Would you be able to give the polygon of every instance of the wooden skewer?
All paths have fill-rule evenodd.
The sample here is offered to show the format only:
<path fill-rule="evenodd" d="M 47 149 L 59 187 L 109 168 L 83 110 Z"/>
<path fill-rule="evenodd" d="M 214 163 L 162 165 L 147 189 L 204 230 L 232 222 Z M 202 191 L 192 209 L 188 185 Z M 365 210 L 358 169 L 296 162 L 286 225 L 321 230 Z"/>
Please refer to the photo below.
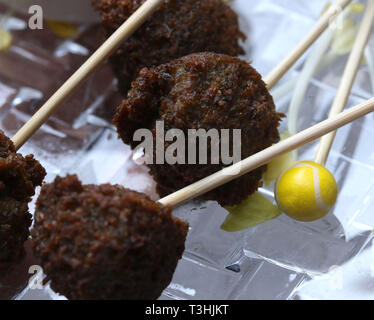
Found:
<path fill-rule="evenodd" d="M 268 163 L 276 157 L 300 147 L 359 118 L 369 113 L 374 111 L 374 98 L 365 102 L 333 117 L 317 124 L 297 134 L 243 160 L 178 191 L 158 201 L 163 205 L 175 207 L 184 203 L 224 184 Z"/>
<path fill-rule="evenodd" d="M 13 137 L 12 140 L 17 150 L 31 137 L 58 107 L 61 103 L 69 97 L 90 74 L 108 57 L 143 24 L 163 2 L 163 0 L 148 0 L 118 28 L 88 60 L 61 86 L 50 98 L 33 116 Z"/>
<path fill-rule="evenodd" d="M 278 66 L 265 77 L 265 82 L 269 90 L 277 83 L 280 79 L 291 67 L 303 54 L 318 38 L 327 28 L 333 19 L 337 17 L 338 13 L 341 13 L 346 6 L 352 1 L 350 0 L 339 0 L 328 9 L 321 17 L 313 28 L 306 37 L 302 39 L 300 43 L 290 52 Z"/>
<path fill-rule="evenodd" d="M 79 86 L 105 59 L 119 47 L 121 43 L 130 37 L 161 4 L 164 0 L 148 0 L 111 36 L 64 84 L 33 116 L 14 136 L 12 140 L 17 150 L 32 136 L 49 117 Z M 336 16 L 336 12 L 342 11 L 348 4 L 352 0 L 338 0 L 321 18 L 311 32 L 301 42 L 269 75 L 265 80 L 269 89 L 273 87 L 284 74 L 313 43 L 327 27 L 329 22 Z"/>
<path fill-rule="evenodd" d="M 367 8 L 361 24 L 351 53 L 341 80 L 340 85 L 330 111 L 329 117 L 331 117 L 342 112 L 347 103 L 349 95 L 359 68 L 364 51 L 368 41 L 372 29 L 374 18 L 374 0 L 369 0 Z M 315 158 L 315 162 L 320 164 L 325 165 L 336 134 L 336 130 L 323 137 L 320 142 Z"/>

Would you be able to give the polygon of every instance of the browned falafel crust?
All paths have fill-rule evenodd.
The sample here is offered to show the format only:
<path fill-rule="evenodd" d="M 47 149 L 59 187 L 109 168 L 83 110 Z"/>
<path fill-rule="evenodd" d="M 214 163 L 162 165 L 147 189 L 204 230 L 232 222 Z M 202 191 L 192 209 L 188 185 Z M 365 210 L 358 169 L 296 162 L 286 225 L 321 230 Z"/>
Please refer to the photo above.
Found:
<path fill-rule="evenodd" d="M 191 53 L 208 51 L 227 54 L 233 56 L 245 53 L 239 44 L 240 39 L 245 40 L 245 36 L 239 29 L 237 14 L 221 0 L 166 0 L 147 22 L 142 26 L 122 45 L 110 59 L 115 73 L 119 81 L 119 88 L 122 94 L 125 95 L 142 67 L 156 66 Z M 109 34 L 119 27 L 125 20 L 143 4 L 146 0 L 92 0 L 94 6 L 101 14 L 102 22 L 107 28 Z"/>
<path fill-rule="evenodd" d="M 155 123 L 160 120 L 164 121 L 165 131 L 175 128 L 180 129 L 187 135 L 188 129 L 241 129 L 241 157 L 245 158 L 266 148 L 279 141 L 279 134 L 277 129 L 282 114 L 276 113 L 273 100 L 259 74 L 253 67 L 240 59 L 224 55 L 212 53 L 200 53 L 187 56 L 157 67 L 143 69 L 114 117 L 114 121 L 120 137 L 134 148 L 140 143 L 132 141 L 134 133 L 137 129 L 144 128 L 152 130 L 155 141 Z M 163 197 L 205 177 L 223 168 L 222 160 L 219 165 L 159 164 L 149 165 L 150 171 L 158 185 L 157 189 L 159 194 Z M 261 167 L 204 195 L 204 199 L 218 201 L 222 206 L 238 204 L 258 189 L 265 167 Z M 165 141 L 165 150 L 170 144 Z"/>
<path fill-rule="evenodd" d="M 36 207 L 34 227 L 31 232 L 34 240 L 34 251 L 40 259 L 44 272 L 51 281 L 51 288 L 70 299 L 123 299 L 127 300 L 140 299 L 148 300 L 157 299 L 170 282 L 178 261 L 182 255 L 188 227 L 185 223 L 171 215 L 171 208 L 161 206 L 143 194 L 125 189 L 117 185 L 82 185 L 75 174 L 63 178 L 57 177 L 53 183 L 43 185 Z"/>
<path fill-rule="evenodd" d="M 35 188 L 41 184 L 46 174 L 44 169 L 37 160 L 31 155 L 23 156 L 17 153 L 11 140 L 5 135 L 3 131 L 0 131 L 0 260 L 1 264 L 10 263 L 18 259 L 23 254 L 23 245 L 29 235 L 29 228 L 31 224 L 31 215 L 28 209 L 28 204 L 35 193 Z"/>

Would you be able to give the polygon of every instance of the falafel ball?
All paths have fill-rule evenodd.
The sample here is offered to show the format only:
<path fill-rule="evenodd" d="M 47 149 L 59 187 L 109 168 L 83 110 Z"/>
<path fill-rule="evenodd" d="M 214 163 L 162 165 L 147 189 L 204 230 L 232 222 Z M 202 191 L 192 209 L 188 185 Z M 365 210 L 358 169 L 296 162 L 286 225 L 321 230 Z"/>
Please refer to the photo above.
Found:
<path fill-rule="evenodd" d="M 52 289 L 70 299 L 123 299 L 128 300 L 139 299 L 146 300 L 157 299 L 170 282 L 178 261 L 183 253 L 188 225 L 171 215 L 171 208 L 161 206 L 143 194 L 125 189 L 117 185 L 83 185 L 74 174 L 63 178 L 57 177 L 53 183 L 43 185 L 41 192 L 36 204 L 35 223 L 31 232 L 34 240 L 34 252 L 41 262 L 44 272 L 51 281 Z"/>
<path fill-rule="evenodd" d="M 279 141 L 279 134 L 277 128 L 283 115 L 276 112 L 273 100 L 259 74 L 250 64 L 237 58 L 215 53 L 201 53 L 190 55 L 156 67 L 142 69 L 138 77 L 133 83 L 132 88 L 118 110 L 113 121 L 122 140 L 134 148 L 140 143 L 133 140 L 135 130 L 145 128 L 152 131 L 154 144 L 156 146 L 156 121 L 164 121 L 165 132 L 171 129 L 180 129 L 188 137 L 188 129 L 219 129 L 241 129 L 241 159 L 246 158 L 266 148 Z M 157 183 L 157 192 L 163 197 L 216 172 L 225 167 L 221 157 L 218 164 L 153 164 L 149 164 L 150 172 Z M 237 205 L 258 189 L 265 167 L 261 167 L 204 195 L 202 199 L 218 201 L 222 206 Z M 172 142 L 164 141 L 165 152 Z M 153 155 L 147 155 L 156 159 L 156 147 Z M 229 149 L 233 151 L 233 144 L 231 139 Z M 208 160 L 211 152 L 208 145 Z M 187 142 L 185 148 L 187 153 L 188 147 Z"/>
<path fill-rule="evenodd" d="M 113 69 L 119 81 L 120 92 L 125 96 L 135 78 L 142 67 L 148 67 L 163 64 L 175 59 L 195 52 L 210 51 L 234 56 L 245 53 L 239 44 L 239 40 L 246 40 L 245 36 L 239 29 L 237 14 L 221 0 L 165 0 L 161 6 L 110 58 Z M 125 21 L 143 4 L 146 0 L 92 0 L 93 6 L 101 14 L 102 22 L 106 27 L 108 35 L 112 33 Z"/>
<path fill-rule="evenodd" d="M 23 253 L 23 246 L 29 235 L 29 228 L 31 224 L 31 215 L 28 209 L 28 204 L 35 193 L 35 188 L 41 184 L 46 174 L 45 169 L 36 161 L 32 155 L 28 155 L 24 158 L 21 154 L 17 154 L 13 142 L 0 130 L 0 264 L 6 264 L 11 263 L 21 257 Z"/>

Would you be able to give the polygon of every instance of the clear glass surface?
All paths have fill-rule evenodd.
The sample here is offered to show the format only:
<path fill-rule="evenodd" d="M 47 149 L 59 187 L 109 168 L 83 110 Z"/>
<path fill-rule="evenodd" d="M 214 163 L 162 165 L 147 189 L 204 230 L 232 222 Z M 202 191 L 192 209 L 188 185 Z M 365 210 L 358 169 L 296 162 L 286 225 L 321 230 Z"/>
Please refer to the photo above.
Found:
<path fill-rule="evenodd" d="M 179 263 L 171 283 L 159 299 L 374 299 L 374 251 L 372 245 L 374 222 L 374 115 L 371 114 L 339 130 L 326 167 L 334 173 L 339 186 L 339 198 L 332 212 L 324 219 L 311 223 L 296 222 L 284 215 L 253 228 L 231 234 L 219 228 L 228 213 L 215 202 L 191 202 L 176 209 L 173 214 L 188 221 L 190 228 L 183 259 Z M 59 175 L 76 172 L 84 183 L 118 183 L 156 198 L 155 186 L 146 168 L 133 163 L 131 150 L 119 140 L 110 119 L 121 99 L 116 89 L 116 81 L 108 64 L 103 64 L 85 83 L 51 118 L 20 151 L 24 154 L 33 153 L 48 171 L 47 182 Z M 78 34 L 70 39 L 59 38 L 47 26 L 42 30 L 34 31 L 27 28 L 27 17 L 13 12 L 6 21 L 6 29 L 12 33 L 13 44 L 8 52 L 0 51 L 0 127 L 10 138 L 58 87 L 87 59 L 103 38 L 100 25 L 80 25 Z M 266 75 L 311 28 L 319 16 L 327 1 L 287 0 L 234 0 L 229 4 L 239 13 L 241 26 L 249 37 L 244 44 L 246 57 L 261 74 Z M 303 103 L 299 123 L 300 130 L 306 128 L 326 118 L 348 56 L 344 55 L 313 78 Z M 27 241 L 27 256 L 10 274 L 0 276 L 0 299 L 64 299 L 47 286 L 42 290 L 29 288 L 29 265 L 37 264 Z M 372 96 L 368 66 L 362 64 L 347 107 L 352 107 Z M 318 143 L 314 142 L 299 150 L 299 159 L 313 159 Z M 297 76 L 304 61 L 305 55 L 283 79 L 282 83 Z M 278 110 L 286 113 L 291 97 L 292 92 L 276 102 Z M 273 201 L 272 188 L 259 191 Z M 368 49 L 374 54 L 374 40 L 372 35 Z M 5 5 L 0 5 L 0 14 L 10 13 Z M 286 118 L 281 127 L 286 128 Z"/>

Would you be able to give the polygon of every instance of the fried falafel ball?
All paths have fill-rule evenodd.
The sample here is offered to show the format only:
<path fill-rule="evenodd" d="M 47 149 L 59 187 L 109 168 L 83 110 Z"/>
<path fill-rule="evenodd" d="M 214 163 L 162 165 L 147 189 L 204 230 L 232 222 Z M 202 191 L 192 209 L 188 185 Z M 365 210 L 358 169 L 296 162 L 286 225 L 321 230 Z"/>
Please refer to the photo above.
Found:
<path fill-rule="evenodd" d="M 29 228 L 31 224 L 31 215 L 28 209 L 28 204 L 35 193 L 35 188 L 41 184 L 46 174 L 45 170 L 36 159 L 31 155 L 23 156 L 17 153 L 11 140 L 5 135 L 3 131 L 0 131 L 0 264 L 6 264 L 11 263 L 21 257 L 23 253 L 23 246 L 29 235 Z"/>
<path fill-rule="evenodd" d="M 195 52 L 210 51 L 234 56 L 245 53 L 239 44 L 239 40 L 246 40 L 245 36 L 239 29 L 237 14 L 221 0 L 165 0 L 161 6 L 144 25 L 139 28 L 110 58 L 114 71 L 119 81 L 120 92 L 125 96 L 141 68 L 163 64 L 175 59 Z M 113 32 L 125 21 L 143 4 L 146 0 L 92 0 L 93 6 L 101 14 L 102 22 L 106 28 L 109 35 Z"/>
<path fill-rule="evenodd" d="M 183 253 L 188 228 L 186 224 L 171 215 L 171 208 L 161 206 L 143 194 L 125 189 L 117 185 L 83 185 L 74 174 L 63 178 L 57 177 L 53 183 L 43 185 L 40 196 L 37 201 L 33 228 L 31 232 L 34 242 L 34 252 L 41 262 L 44 272 L 51 281 L 52 289 L 70 299 L 118 299 L 131 300 L 135 299 L 150 300 L 157 299 L 170 282 L 178 261 Z"/>
<path fill-rule="evenodd" d="M 272 98 L 258 72 L 246 62 L 234 57 L 213 53 L 200 53 L 187 56 L 157 67 L 142 69 L 138 77 L 133 83 L 132 88 L 118 110 L 113 121 L 122 140 L 134 148 L 140 143 L 133 140 L 135 130 L 145 128 L 152 131 L 154 142 L 153 161 L 156 161 L 156 121 L 164 121 L 165 132 L 171 129 L 180 129 L 188 137 L 188 129 L 219 129 L 241 129 L 241 158 L 243 159 L 266 148 L 279 141 L 278 127 L 282 114 L 277 113 Z M 221 158 L 218 164 L 154 164 L 149 164 L 150 172 L 157 183 L 157 192 L 163 197 L 212 174 L 225 167 Z M 218 201 L 222 206 L 237 205 L 258 189 L 265 167 L 261 167 L 204 195 L 202 199 Z M 172 142 L 164 142 L 165 153 Z M 207 152 L 209 160 L 211 152 L 209 143 Z M 230 151 L 234 148 L 230 139 Z M 185 148 L 187 153 L 188 147 L 187 142 Z M 186 153 L 185 159 L 189 159 Z"/>

